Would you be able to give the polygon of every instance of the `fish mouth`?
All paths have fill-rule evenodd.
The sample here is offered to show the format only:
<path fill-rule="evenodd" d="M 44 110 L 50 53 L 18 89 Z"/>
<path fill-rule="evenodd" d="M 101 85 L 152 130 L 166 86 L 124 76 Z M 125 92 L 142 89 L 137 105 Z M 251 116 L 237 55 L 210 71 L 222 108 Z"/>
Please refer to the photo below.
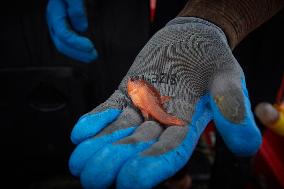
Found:
<path fill-rule="evenodd" d="M 133 78 L 129 77 L 127 81 L 127 85 L 130 86 L 128 85 L 133 84 L 134 80 Z"/>

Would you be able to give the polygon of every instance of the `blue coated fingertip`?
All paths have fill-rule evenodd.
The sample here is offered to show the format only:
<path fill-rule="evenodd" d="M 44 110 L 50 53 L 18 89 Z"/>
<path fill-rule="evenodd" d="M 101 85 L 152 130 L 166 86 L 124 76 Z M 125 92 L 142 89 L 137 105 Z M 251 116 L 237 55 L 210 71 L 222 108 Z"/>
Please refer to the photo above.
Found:
<path fill-rule="evenodd" d="M 260 147 L 262 140 L 261 134 L 255 122 L 253 114 L 251 110 L 251 105 L 248 96 L 248 92 L 245 85 L 245 81 L 246 80 L 242 79 L 242 86 L 244 97 L 245 109 L 246 113 L 245 118 L 240 124 L 236 124 L 231 122 L 225 118 L 223 116 L 219 109 L 215 103 L 213 98 L 211 95 L 210 100 L 211 106 L 213 111 L 215 124 L 219 132 L 222 136 L 229 149 L 235 154 L 239 156 L 249 156 L 253 155 L 257 152 Z"/>
<path fill-rule="evenodd" d="M 70 30 L 64 31 L 62 27 L 62 31 L 57 31 L 57 36 L 61 41 L 63 43 L 68 47 L 72 49 L 76 50 L 83 53 L 83 52 L 89 54 L 94 53 L 93 51 L 95 50 L 94 45 L 90 39 L 83 36 L 81 36 L 75 33 Z M 59 27 L 61 27 L 60 26 L 56 26 Z M 96 54 L 96 51 L 95 52 Z"/>
<path fill-rule="evenodd" d="M 68 27 L 68 25 L 64 19 L 58 19 L 54 25 L 53 23 L 50 27 L 52 28 L 54 36 L 56 36 L 61 43 L 66 46 L 79 52 L 83 52 L 88 54 L 92 51 L 94 50 L 94 46 L 91 40 L 86 37 L 82 36 L 81 36 L 73 31 Z"/>
<path fill-rule="evenodd" d="M 190 157 L 196 145 L 201 134 L 204 130 L 212 118 L 212 113 L 208 106 L 209 98 L 207 94 L 199 100 L 192 118 L 192 122 L 189 126 L 189 130 L 185 138 L 181 144 L 177 147 L 161 155 L 154 156 L 148 156 L 140 154 L 135 158 L 129 160 L 121 169 L 118 175 L 117 180 L 117 189 L 148 189 L 152 188 L 168 178 L 172 176 L 186 164 Z"/>
<path fill-rule="evenodd" d="M 56 47 L 58 51 L 65 55 L 74 59 L 85 63 L 89 63 L 96 59 L 97 59 L 98 55 L 96 50 L 94 48 L 89 51 L 80 51 L 79 49 L 73 48 L 67 45 L 62 41 L 58 39 L 55 35 L 51 35 Z"/>
<path fill-rule="evenodd" d="M 91 61 L 96 60 L 98 57 L 98 53 L 96 49 L 94 47 L 92 51 L 91 50 L 92 58 L 91 56 Z M 90 62 L 90 61 L 89 60 L 89 62 Z"/>
<path fill-rule="evenodd" d="M 134 127 L 130 127 L 125 129 L 121 129 L 114 132 L 108 135 L 105 135 L 101 137 L 88 139 L 79 144 L 71 155 L 70 159 L 69 160 L 69 168 L 73 176 L 79 176 L 87 161 L 92 155 L 100 149 L 107 144 L 114 142 L 120 139 L 128 136 L 133 133 L 136 127 L 135 125 Z"/>
<path fill-rule="evenodd" d="M 81 174 L 81 182 L 84 188 L 107 188 L 114 182 L 117 175 L 122 165 L 130 158 L 147 148 L 155 142 L 153 141 L 149 141 L 147 142 L 141 142 L 133 144 L 110 144 L 106 146 L 93 155 L 93 157 L 88 160 Z"/>
<path fill-rule="evenodd" d="M 83 52 L 81 53 L 77 53 L 77 55 L 72 55 L 69 57 L 73 57 L 72 58 L 80 61 L 87 64 L 90 63 L 98 58 L 98 54 L 96 50 L 96 49 L 93 48 L 89 53 L 85 52 L 87 53 Z"/>
<path fill-rule="evenodd" d="M 93 48 L 90 52 L 80 52 L 75 55 L 73 53 L 70 57 L 76 60 L 78 60 L 86 64 L 92 63 L 91 62 L 96 60 L 98 58 L 98 54 L 96 50 L 96 49 Z"/>
<path fill-rule="evenodd" d="M 71 133 L 71 141 L 75 144 L 77 144 L 86 139 L 96 134 L 105 127 L 112 122 L 118 117 L 121 112 L 121 110 L 117 109 L 107 109 L 105 111 L 93 114 L 87 114 L 81 117 L 73 129 Z"/>

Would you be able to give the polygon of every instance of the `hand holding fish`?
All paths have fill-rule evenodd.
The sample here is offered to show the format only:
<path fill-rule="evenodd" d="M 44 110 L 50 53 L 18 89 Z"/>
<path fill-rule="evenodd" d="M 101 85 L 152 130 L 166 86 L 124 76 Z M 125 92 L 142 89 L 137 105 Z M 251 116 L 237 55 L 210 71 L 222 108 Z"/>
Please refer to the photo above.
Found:
<path fill-rule="evenodd" d="M 81 118 L 73 129 L 71 136 L 73 143 L 78 145 L 72 154 L 69 163 L 72 174 L 80 177 L 82 184 L 85 188 L 106 188 L 115 182 L 118 188 L 151 188 L 168 178 L 172 176 L 186 164 L 190 157 L 200 136 L 210 121 L 214 120 L 218 130 L 230 150 L 237 155 L 246 156 L 254 154 L 257 150 L 261 142 L 261 136 L 253 118 L 246 88 L 244 75 L 227 42 L 225 35 L 221 29 L 215 25 L 204 20 L 192 17 L 183 18 L 179 17 L 170 22 L 152 37 L 138 55 L 130 69 L 118 88 L 108 100 Z"/>

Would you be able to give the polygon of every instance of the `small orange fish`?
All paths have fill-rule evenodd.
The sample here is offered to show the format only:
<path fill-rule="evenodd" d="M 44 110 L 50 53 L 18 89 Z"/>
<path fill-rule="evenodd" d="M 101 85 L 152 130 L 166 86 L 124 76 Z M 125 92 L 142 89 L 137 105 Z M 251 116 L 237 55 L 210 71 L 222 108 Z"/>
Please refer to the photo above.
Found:
<path fill-rule="evenodd" d="M 134 105 L 138 108 L 139 108 L 142 113 L 143 116 L 148 120 L 149 116 L 153 118 L 162 124 L 169 126 L 185 126 L 186 122 L 172 115 L 168 114 L 165 110 L 163 106 L 164 103 L 168 101 L 172 97 L 166 96 L 161 96 L 159 92 L 151 85 L 150 84 L 143 80 L 135 80 L 129 79 L 127 85 L 127 91 Z"/>

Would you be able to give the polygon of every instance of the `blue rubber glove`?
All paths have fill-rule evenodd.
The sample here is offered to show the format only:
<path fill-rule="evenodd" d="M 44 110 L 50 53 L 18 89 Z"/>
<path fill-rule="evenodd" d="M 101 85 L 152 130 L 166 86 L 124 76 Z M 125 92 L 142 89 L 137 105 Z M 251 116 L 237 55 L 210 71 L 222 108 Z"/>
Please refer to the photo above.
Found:
<path fill-rule="evenodd" d="M 88 38 L 78 35 L 75 31 L 79 32 L 83 32 L 87 30 L 88 26 L 87 18 L 84 5 L 84 0 L 49 0 L 47 7 L 47 21 L 51 37 L 58 51 L 59 51 L 67 56 L 83 62 L 88 63 L 96 59 L 97 57 L 97 53 L 92 42 Z"/>
<path fill-rule="evenodd" d="M 71 134 L 72 142 L 78 145 L 70 157 L 69 166 L 72 174 L 80 177 L 83 188 L 106 188 L 115 182 L 118 189 L 151 188 L 172 176 L 187 163 L 197 143 L 200 136 L 210 121 L 214 120 L 217 128 L 230 150 L 238 156 L 250 156 L 256 153 L 261 143 L 261 135 L 255 123 L 251 109 L 243 72 L 233 55 L 222 30 L 214 24 L 198 18 L 190 17 L 188 18 L 177 18 L 171 21 L 163 28 L 154 35 L 137 56 L 128 73 L 112 96 L 105 102 L 81 118 L 75 126 Z M 161 95 L 173 97 L 163 106 L 167 112 L 187 122 L 186 126 L 175 126 L 165 127 L 155 120 L 144 120 L 140 111 L 134 107 L 127 93 L 127 82 L 129 78 L 146 80 L 156 88 Z"/>

